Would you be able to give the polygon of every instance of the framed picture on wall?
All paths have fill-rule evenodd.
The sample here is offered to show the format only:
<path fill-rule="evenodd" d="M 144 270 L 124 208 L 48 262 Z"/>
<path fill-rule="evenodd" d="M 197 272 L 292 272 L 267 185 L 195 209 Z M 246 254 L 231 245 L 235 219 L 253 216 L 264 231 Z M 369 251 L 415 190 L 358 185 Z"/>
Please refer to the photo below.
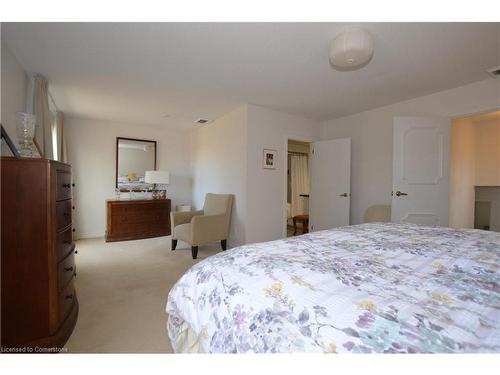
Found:
<path fill-rule="evenodd" d="M 276 150 L 268 149 L 264 149 L 263 152 L 263 168 L 266 169 L 276 169 L 276 156 L 277 152 Z"/>

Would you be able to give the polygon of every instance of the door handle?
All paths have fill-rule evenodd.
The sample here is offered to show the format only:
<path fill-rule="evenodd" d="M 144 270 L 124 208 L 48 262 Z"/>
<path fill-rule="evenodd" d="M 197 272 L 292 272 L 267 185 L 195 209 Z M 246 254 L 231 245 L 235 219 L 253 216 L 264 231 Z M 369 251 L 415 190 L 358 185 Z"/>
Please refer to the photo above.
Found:
<path fill-rule="evenodd" d="M 344 197 L 348 197 L 348 194 L 346 193 L 342 193 L 344 194 L 339 194 L 339 196 Z"/>
<path fill-rule="evenodd" d="M 396 192 L 396 196 L 406 196 L 409 194 L 399 191 L 399 190 Z"/>

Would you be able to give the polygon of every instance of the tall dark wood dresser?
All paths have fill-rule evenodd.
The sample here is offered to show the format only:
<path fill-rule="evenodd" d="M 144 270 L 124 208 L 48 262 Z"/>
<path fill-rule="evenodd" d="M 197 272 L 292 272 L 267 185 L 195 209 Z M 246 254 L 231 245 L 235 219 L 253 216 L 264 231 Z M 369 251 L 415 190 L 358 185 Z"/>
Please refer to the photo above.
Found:
<path fill-rule="evenodd" d="M 44 159 L 2 157 L 1 162 L 1 345 L 4 353 L 16 348 L 20 352 L 57 351 L 63 347 L 72 332 L 77 320 L 78 312 L 78 303 L 73 281 L 76 275 L 75 256 L 75 246 L 73 242 L 71 165 Z"/>

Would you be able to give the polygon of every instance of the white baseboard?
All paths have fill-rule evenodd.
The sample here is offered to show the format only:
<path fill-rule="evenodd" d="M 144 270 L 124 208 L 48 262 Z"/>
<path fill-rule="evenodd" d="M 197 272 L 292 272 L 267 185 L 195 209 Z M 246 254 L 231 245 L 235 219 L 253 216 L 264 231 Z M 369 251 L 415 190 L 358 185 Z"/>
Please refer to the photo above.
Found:
<path fill-rule="evenodd" d="M 75 240 L 83 239 L 100 238 L 104 237 L 105 236 L 103 232 L 90 232 L 88 233 L 80 233 L 76 236 Z"/>

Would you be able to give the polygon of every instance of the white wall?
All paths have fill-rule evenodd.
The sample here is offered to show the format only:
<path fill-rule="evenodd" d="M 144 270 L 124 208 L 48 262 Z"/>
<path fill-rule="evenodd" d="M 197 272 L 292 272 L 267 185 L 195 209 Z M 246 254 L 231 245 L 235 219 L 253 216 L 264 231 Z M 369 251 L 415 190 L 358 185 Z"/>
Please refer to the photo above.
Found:
<path fill-rule="evenodd" d="M 500 186 L 500 118 L 494 120 L 482 121 L 475 124 L 475 129 L 476 133 L 475 140 L 475 148 L 476 152 L 475 165 L 475 182 L 476 186 Z"/>
<path fill-rule="evenodd" d="M 16 112 L 25 110 L 27 85 L 28 81 L 27 75 L 22 67 L 8 48 L 5 42 L 2 39 L 1 48 L 1 122 L 17 148 L 16 119 Z"/>
<path fill-rule="evenodd" d="M 231 223 L 230 246 L 235 246 L 240 244 L 272 240 L 282 238 L 284 233 L 286 212 L 286 158 L 285 147 L 287 138 L 313 141 L 319 139 L 322 130 L 319 122 L 294 116 L 253 105 L 247 105 L 237 109 L 208 125 L 200 127 L 193 132 L 193 199 L 197 208 L 201 208 L 206 192 L 225 193 L 235 194 L 235 205 Z M 275 170 L 262 169 L 263 148 L 277 150 L 277 166 Z"/>
<path fill-rule="evenodd" d="M 209 124 L 196 129 L 192 133 L 192 162 L 193 184 L 193 201 L 196 209 L 202 209 L 206 193 L 225 193 L 235 195 L 231 221 L 230 235 L 228 241 L 230 247 L 240 245 L 246 242 L 245 226 L 247 205 L 246 196 L 246 167 L 247 163 L 246 156 L 247 106 L 238 108 Z"/>
<path fill-rule="evenodd" d="M 105 230 L 105 199 L 114 197 L 115 183 L 116 136 L 138 138 L 157 141 L 157 169 L 170 171 L 170 184 L 167 189 L 167 195 L 172 201 L 172 208 L 179 204 L 191 204 L 192 198 L 192 186 L 190 166 L 190 135 L 188 131 L 184 131 L 137 125 L 123 124 L 103 121 L 68 118 L 64 121 L 68 147 L 68 161 L 72 165 L 73 177 L 76 186 L 74 190 L 76 237 L 79 238 L 104 236 Z"/>
<path fill-rule="evenodd" d="M 351 186 L 351 224 L 362 223 L 365 210 L 370 206 L 376 204 L 391 204 L 392 176 L 392 154 L 393 138 L 392 133 L 394 116 L 438 116 L 455 117 L 485 111 L 493 110 L 500 107 L 500 79 L 488 79 L 476 83 L 367 111 L 358 114 L 323 122 L 323 139 L 350 137 L 352 141 Z"/>
<path fill-rule="evenodd" d="M 253 105 L 248 105 L 247 156 L 247 205 L 246 238 L 247 242 L 255 242 L 268 241 L 283 238 L 285 229 L 286 211 L 286 167 L 287 154 L 285 148 L 288 138 L 299 140 L 314 141 L 320 139 L 322 130 L 320 122 L 295 116 Z M 276 169 L 262 169 L 263 148 L 277 150 L 277 162 Z"/>

